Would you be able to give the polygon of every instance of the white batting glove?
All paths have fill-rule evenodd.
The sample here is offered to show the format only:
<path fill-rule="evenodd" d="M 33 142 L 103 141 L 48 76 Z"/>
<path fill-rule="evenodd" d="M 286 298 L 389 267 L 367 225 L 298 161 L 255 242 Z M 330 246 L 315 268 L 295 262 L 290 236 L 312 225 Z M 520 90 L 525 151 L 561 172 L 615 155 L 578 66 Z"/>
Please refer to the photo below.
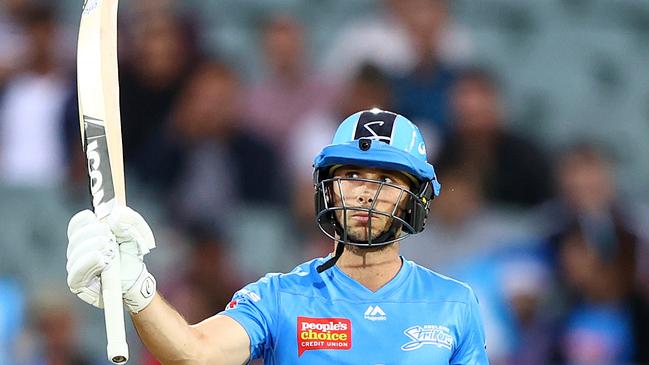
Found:
<path fill-rule="evenodd" d="M 67 281 L 71 291 L 84 301 L 94 306 L 102 308 L 103 304 L 101 293 L 100 275 L 111 263 L 118 249 L 115 239 L 108 225 L 100 222 L 93 212 L 89 210 L 84 210 L 72 217 L 68 226 L 68 241 L 66 269 L 68 273 Z"/>
<path fill-rule="evenodd" d="M 156 283 L 153 277 L 147 270 L 142 257 L 155 247 L 155 243 L 152 231 L 142 216 L 130 208 L 126 207 L 116 206 L 108 218 L 106 222 L 102 222 L 89 210 L 81 211 L 71 218 L 68 228 L 68 260 L 66 268 L 68 272 L 68 283 L 70 290 L 86 302 L 99 308 L 103 307 L 100 278 L 101 274 L 111 263 L 118 248 L 120 253 L 120 272 L 122 292 L 124 303 L 129 312 L 136 313 L 145 308 L 153 299 L 156 289 Z"/>

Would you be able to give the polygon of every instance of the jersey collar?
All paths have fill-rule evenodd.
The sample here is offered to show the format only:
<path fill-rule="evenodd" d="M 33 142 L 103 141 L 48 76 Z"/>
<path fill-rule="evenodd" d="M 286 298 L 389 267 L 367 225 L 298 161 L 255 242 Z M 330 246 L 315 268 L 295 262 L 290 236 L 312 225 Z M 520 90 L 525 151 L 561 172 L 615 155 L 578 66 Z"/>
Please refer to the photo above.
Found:
<path fill-rule="evenodd" d="M 394 294 L 398 289 L 403 288 L 404 284 L 408 279 L 412 270 L 412 262 L 407 260 L 400 256 L 402 261 L 402 265 L 396 276 L 385 285 L 375 292 L 372 291 L 347 275 L 335 265 L 327 272 L 327 277 L 331 281 L 348 295 L 353 295 L 361 299 L 370 299 L 374 300 L 382 298 L 387 298 Z"/>

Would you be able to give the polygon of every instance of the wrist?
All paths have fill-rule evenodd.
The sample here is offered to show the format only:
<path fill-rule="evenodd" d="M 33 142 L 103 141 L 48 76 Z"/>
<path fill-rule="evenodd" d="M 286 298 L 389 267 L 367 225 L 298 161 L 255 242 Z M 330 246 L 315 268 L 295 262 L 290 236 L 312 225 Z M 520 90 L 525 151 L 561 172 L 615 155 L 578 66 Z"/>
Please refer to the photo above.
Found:
<path fill-rule="evenodd" d="M 149 305 L 153 298 L 156 292 L 156 288 L 157 284 L 155 279 L 152 274 L 149 273 L 145 265 L 142 265 L 142 270 L 136 281 L 134 282 L 132 286 L 125 291 L 123 295 L 123 301 L 126 307 L 129 312 L 135 314 L 139 312 Z"/>

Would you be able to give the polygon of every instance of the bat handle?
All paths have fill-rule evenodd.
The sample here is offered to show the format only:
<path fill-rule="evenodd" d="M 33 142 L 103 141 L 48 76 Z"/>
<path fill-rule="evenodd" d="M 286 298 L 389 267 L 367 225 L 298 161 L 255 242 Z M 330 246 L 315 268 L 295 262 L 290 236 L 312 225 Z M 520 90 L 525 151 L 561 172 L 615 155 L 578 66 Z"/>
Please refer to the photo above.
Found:
<path fill-rule="evenodd" d="M 127 362 L 128 358 L 128 346 L 126 340 L 125 326 L 122 299 L 120 272 L 120 259 L 118 251 L 110 266 L 101 273 L 101 283 L 107 339 L 107 354 L 110 361 L 115 364 L 123 364 Z"/>

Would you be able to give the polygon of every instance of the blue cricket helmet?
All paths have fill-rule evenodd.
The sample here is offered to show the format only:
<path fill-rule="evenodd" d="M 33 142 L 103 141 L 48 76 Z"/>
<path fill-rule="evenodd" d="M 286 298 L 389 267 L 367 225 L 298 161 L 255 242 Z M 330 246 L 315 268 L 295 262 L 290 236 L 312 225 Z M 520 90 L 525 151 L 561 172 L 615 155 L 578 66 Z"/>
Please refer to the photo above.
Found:
<path fill-rule="evenodd" d="M 398 114 L 374 108 L 374 109 L 358 112 L 346 118 L 339 126 L 334 136 L 332 144 L 325 147 L 314 159 L 314 168 L 317 170 L 338 165 L 351 165 L 386 169 L 404 172 L 413 177 L 420 183 L 430 182 L 433 190 L 434 196 L 438 196 L 441 188 L 436 176 L 434 168 L 427 160 L 425 143 L 422 135 L 416 125 L 406 118 Z M 360 139 L 366 139 L 371 141 L 366 151 L 361 148 Z"/>
<path fill-rule="evenodd" d="M 329 237 L 340 243 L 337 248 L 335 257 L 317 270 L 322 271 L 333 265 L 342 252 L 342 247 L 346 244 L 363 247 L 380 246 L 401 240 L 410 234 L 418 233 L 423 230 L 432 198 L 439 195 L 440 187 L 433 166 L 427 162 L 425 144 L 419 129 L 411 122 L 401 115 L 375 108 L 353 114 L 344 120 L 338 128 L 331 144 L 324 147 L 314 160 L 314 175 L 316 220 L 321 230 Z M 368 180 L 351 178 L 334 177 L 333 172 L 336 168 L 344 165 L 384 169 L 401 172 L 410 177 L 414 183 L 409 189 L 385 182 L 370 180 L 378 186 L 375 198 L 386 184 L 401 191 L 407 199 L 406 209 L 398 212 L 384 212 L 376 210 L 374 205 L 370 207 L 351 207 L 342 202 L 336 203 L 333 190 L 340 189 L 340 180 Z M 360 211 L 392 218 L 392 224 L 388 230 L 373 235 L 369 232 L 367 241 L 357 241 L 348 237 L 346 224 L 336 217 L 336 212 L 342 212 L 346 215 L 348 211 Z M 371 231 L 371 220 L 368 231 Z"/>

